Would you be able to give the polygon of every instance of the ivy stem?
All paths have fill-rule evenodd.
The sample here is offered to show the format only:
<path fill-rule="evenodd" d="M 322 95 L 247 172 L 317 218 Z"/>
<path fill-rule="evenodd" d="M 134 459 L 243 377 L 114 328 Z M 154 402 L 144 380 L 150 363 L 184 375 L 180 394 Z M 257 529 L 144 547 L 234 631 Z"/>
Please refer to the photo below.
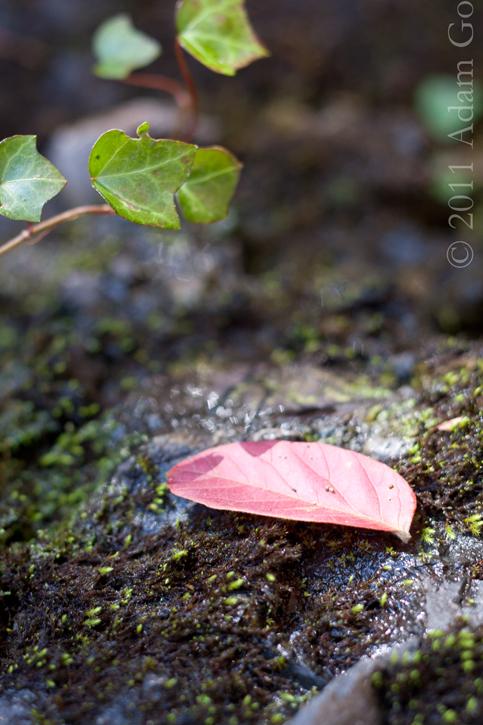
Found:
<path fill-rule="evenodd" d="M 182 48 L 177 38 L 176 37 L 174 45 L 176 58 L 180 72 L 186 87 L 190 99 L 191 121 L 189 128 L 187 131 L 187 140 L 192 140 L 198 124 L 199 110 L 199 100 L 197 87 L 187 62 Z"/>
<path fill-rule="evenodd" d="M 190 97 L 183 85 L 177 81 L 168 77 L 156 74 L 142 73 L 134 73 L 123 79 L 123 82 L 129 85 L 157 90 L 168 93 L 173 97 L 179 108 L 185 110 L 189 109 L 191 104 Z"/>
<path fill-rule="evenodd" d="M 83 216 L 90 215 L 112 215 L 116 212 L 108 205 L 89 205 L 76 207 L 61 213 L 37 224 L 31 224 L 16 236 L 0 246 L 0 256 L 27 242 L 34 243 L 38 242 L 58 226 L 75 220 Z"/>
<path fill-rule="evenodd" d="M 175 48 L 177 61 L 185 86 L 176 80 L 163 75 L 146 73 L 133 73 L 121 81 L 128 85 L 156 90 L 167 93 L 173 97 L 180 111 L 190 115 L 190 122 L 186 134 L 189 141 L 193 136 L 198 123 L 198 95 L 195 83 L 189 70 L 180 45 L 176 41 Z"/>

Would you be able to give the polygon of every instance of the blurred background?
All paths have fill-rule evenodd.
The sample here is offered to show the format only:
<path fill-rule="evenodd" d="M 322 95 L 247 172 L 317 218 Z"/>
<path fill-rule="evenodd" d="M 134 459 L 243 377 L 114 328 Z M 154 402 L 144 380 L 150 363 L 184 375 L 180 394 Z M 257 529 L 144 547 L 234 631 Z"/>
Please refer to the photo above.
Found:
<path fill-rule="evenodd" d="M 456 94 L 456 62 L 469 57 L 481 68 L 482 45 L 476 41 L 466 50 L 454 48 L 446 36 L 449 23 L 458 21 L 455 1 L 379 0 L 249 0 L 248 7 L 253 24 L 273 55 L 230 78 L 216 75 L 189 59 L 200 88 L 203 115 L 199 141 L 224 143 L 246 164 L 231 216 L 213 228 L 186 227 L 178 234 L 155 232 L 112 219 L 73 224 L 31 248 L 22 249 L 1 261 L 0 301 L 11 322 L 29 327 L 38 316 L 57 324 L 67 316 L 73 328 L 90 334 L 101 318 L 115 321 L 106 333 L 115 339 L 119 326 L 127 333 L 129 354 L 116 349 L 121 377 L 154 372 L 170 361 L 217 352 L 241 358 L 272 357 L 283 362 L 302 352 L 315 355 L 322 364 L 370 366 L 380 372 L 387 364 L 387 356 L 430 355 L 429 345 L 436 334 L 474 336 L 481 331 L 483 304 L 481 221 L 483 213 L 481 149 L 447 141 L 447 133 L 461 124 L 445 110 Z M 172 50 L 174 1 L 106 0 L 88 3 L 77 0 L 2 0 L 0 11 L 0 135 L 38 132 L 40 149 L 70 178 L 66 191 L 46 208 L 46 213 L 94 199 L 85 170 L 89 145 L 104 129 L 119 126 L 130 132 L 148 115 L 160 136 L 172 132 L 173 112 L 169 98 L 92 76 L 91 36 L 97 25 L 115 12 L 130 12 L 137 27 L 162 40 L 164 53 L 152 68 L 176 77 L 177 70 Z M 453 232 L 448 225 L 448 164 L 474 163 L 474 232 L 461 225 Z M 447 249 L 454 239 L 465 239 L 474 249 L 474 262 L 460 270 L 447 262 Z M 4 240 L 20 226 L 2 220 L 0 230 Z M 476 85 L 475 116 L 482 111 Z M 475 6 L 474 27 L 481 25 L 481 15 Z M 94 377 L 104 379 L 97 359 Z"/>

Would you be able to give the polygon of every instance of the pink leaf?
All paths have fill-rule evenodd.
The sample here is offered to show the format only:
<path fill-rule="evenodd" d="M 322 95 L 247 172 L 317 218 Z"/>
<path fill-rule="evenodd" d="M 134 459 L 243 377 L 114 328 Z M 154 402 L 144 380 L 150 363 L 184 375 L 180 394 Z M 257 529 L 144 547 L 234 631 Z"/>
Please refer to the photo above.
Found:
<path fill-rule="evenodd" d="M 213 508 L 230 510 L 292 520 L 346 525 L 392 532 L 406 542 L 410 537 L 409 530 L 416 505 L 415 494 L 400 475 L 384 464 L 358 453 L 327 444 L 279 441 L 233 443 L 209 449 L 179 463 L 168 472 L 168 484 L 172 493 Z"/>
<path fill-rule="evenodd" d="M 435 427 L 440 431 L 452 431 L 456 428 L 462 423 L 468 419 L 464 416 L 460 416 L 449 420 L 444 421 Z"/>

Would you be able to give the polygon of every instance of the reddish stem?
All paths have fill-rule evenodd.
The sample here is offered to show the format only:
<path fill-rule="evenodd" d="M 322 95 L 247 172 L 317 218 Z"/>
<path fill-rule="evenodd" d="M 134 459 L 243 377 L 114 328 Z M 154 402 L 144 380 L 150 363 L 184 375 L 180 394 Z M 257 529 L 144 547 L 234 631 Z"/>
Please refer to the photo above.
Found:
<path fill-rule="evenodd" d="M 15 237 L 0 246 L 0 256 L 27 242 L 34 243 L 41 240 L 56 227 L 67 222 L 73 221 L 85 215 L 113 215 L 115 212 L 109 205 L 87 205 L 73 208 L 36 224 L 30 224 L 20 233 Z"/>
<path fill-rule="evenodd" d="M 122 80 L 125 83 L 134 86 L 148 88 L 165 92 L 173 96 L 177 104 L 181 109 L 185 110 L 190 107 L 190 96 L 182 85 L 176 80 L 161 75 L 144 73 L 134 73 Z"/>
<path fill-rule="evenodd" d="M 183 50 L 177 38 L 176 37 L 174 45 L 177 63 L 188 93 L 190 98 L 191 118 L 191 122 L 187 132 L 187 136 L 188 140 L 191 140 L 196 130 L 198 124 L 199 110 L 199 104 L 198 91 L 184 54 Z"/>

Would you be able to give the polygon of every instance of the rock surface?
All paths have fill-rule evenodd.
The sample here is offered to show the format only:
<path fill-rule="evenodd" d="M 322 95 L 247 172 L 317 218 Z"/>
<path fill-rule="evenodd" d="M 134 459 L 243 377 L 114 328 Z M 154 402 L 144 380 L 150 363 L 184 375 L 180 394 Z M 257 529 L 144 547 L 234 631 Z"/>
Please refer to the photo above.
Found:
<path fill-rule="evenodd" d="M 2 705 L 4 716 L 34 707 L 56 722 L 139 723 L 149 722 L 194 722 L 213 716 L 215 722 L 281 722 L 329 681 L 320 699 L 301 709 L 296 724 L 375 722 L 383 710 L 368 675 L 381 665 L 379 660 L 356 664 L 363 655 L 373 658 L 401 643 L 423 640 L 429 628 L 451 629 L 461 615 L 476 634 L 482 622 L 481 570 L 474 567 L 483 557 L 483 543 L 470 535 L 468 514 L 481 499 L 481 484 L 460 491 L 457 510 L 450 504 L 458 483 L 454 469 L 447 493 L 441 480 L 437 497 L 425 480 L 428 455 L 432 470 L 451 442 L 452 449 L 473 447 L 478 428 L 475 416 L 477 361 L 469 350 L 456 367 L 420 375 L 418 385 L 398 388 L 370 385 L 363 375 L 323 370 L 308 359 L 290 365 L 201 362 L 146 379 L 105 422 L 106 450 L 117 449 L 123 461 L 82 500 L 51 540 L 40 529 L 33 549 L 10 547 L 2 576 L 8 630 Z M 392 537 L 348 528 L 299 524 L 209 510 L 170 495 L 163 481 L 167 469 L 185 456 L 208 445 L 243 438 L 277 438 L 321 440 L 372 452 L 403 471 L 419 495 L 419 513 L 408 546 Z M 74 454 L 58 442 L 43 464 Z M 459 423 L 453 431 L 437 430 L 436 424 L 458 412 Z M 442 392 L 447 381 L 460 388 L 457 412 L 451 391 Z M 362 701 L 368 719 L 352 720 Z M 90 692 L 79 709 L 79 692 Z M 350 677 L 336 677 L 349 668 Z M 437 389 L 436 403 L 427 406 Z M 394 440 L 385 450 L 380 443 Z"/>
<path fill-rule="evenodd" d="M 290 721 L 291 725 L 381 725 L 382 717 L 377 700 L 371 684 L 371 676 L 376 666 L 373 660 L 362 660 L 345 673 L 337 676 L 327 685 L 322 694 L 314 698 L 309 704 L 302 708 L 298 715 Z"/>

